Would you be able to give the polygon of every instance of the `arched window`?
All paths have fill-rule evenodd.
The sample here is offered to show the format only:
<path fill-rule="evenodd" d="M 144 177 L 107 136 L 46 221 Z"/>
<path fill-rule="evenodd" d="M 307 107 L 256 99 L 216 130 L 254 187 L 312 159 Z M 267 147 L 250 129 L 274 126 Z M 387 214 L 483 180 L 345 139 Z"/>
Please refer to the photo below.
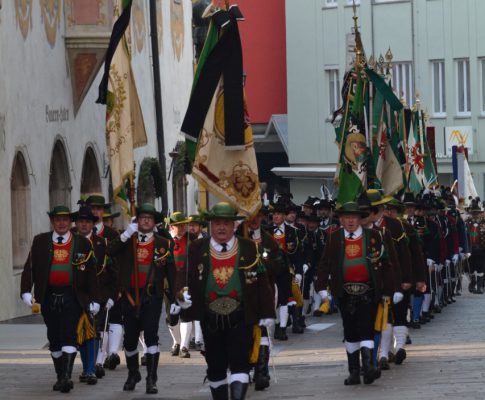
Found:
<path fill-rule="evenodd" d="M 49 194 L 49 198 L 50 208 L 59 205 L 71 206 L 71 183 L 67 158 L 64 146 L 59 139 L 55 144 L 52 156 L 50 167 Z"/>
<path fill-rule="evenodd" d="M 88 147 L 85 153 L 81 177 L 81 185 L 80 189 L 81 195 L 85 194 L 96 193 L 101 193 L 101 182 L 99 170 L 98 165 L 95 154 L 92 148 Z"/>
<path fill-rule="evenodd" d="M 31 239 L 31 209 L 30 190 L 29 175 L 24 157 L 20 151 L 16 155 L 13 164 L 11 176 L 11 213 L 12 235 L 13 268 L 22 268 L 28 255 Z"/>

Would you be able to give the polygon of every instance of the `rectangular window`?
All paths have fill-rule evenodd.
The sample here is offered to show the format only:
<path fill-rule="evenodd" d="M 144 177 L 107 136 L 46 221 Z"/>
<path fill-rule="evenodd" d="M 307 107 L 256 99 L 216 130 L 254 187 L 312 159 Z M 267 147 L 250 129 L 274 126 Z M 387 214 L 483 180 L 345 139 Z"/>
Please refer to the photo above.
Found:
<path fill-rule="evenodd" d="M 467 116 L 471 114 L 470 94 L 470 74 L 469 59 L 460 59 L 455 61 L 456 65 L 456 76 L 457 82 L 456 86 L 457 92 L 457 115 L 463 115 Z"/>
<path fill-rule="evenodd" d="M 432 82 L 433 104 L 433 116 L 446 116 L 446 106 L 445 87 L 445 83 L 444 60 L 431 61 L 432 69 Z"/>
<path fill-rule="evenodd" d="M 327 69 L 328 84 L 329 92 L 328 90 L 329 96 L 329 115 L 331 116 L 340 106 L 340 90 L 339 73 L 339 69 Z"/>
<path fill-rule="evenodd" d="M 480 69 L 481 85 L 480 89 L 481 107 L 481 113 L 485 115 L 485 59 L 481 59 L 480 62 Z"/>
<path fill-rule="evenodd" d="M 338 0 L 326 0 L 325 5 L 327 7 L 336 7 L 338 2 Z"/>
<path fill-rule="evenodd" d="M 414 86 L 412 74 L 412 62 L 404 62 L 402 63 L 395 63 L 393 66 L 393 87 L 399 98 L 403 97 L 406 103 L 411 107 L 414 102 Z"/>
<path fill-rule="evenodd" d="M 347 5 L 352 6 L 354 3 L 354 1 L 352 0 L 347 0 Z M 355 3 L 356 5 L 360 5 L 360 0 L 355 0 Z"/>

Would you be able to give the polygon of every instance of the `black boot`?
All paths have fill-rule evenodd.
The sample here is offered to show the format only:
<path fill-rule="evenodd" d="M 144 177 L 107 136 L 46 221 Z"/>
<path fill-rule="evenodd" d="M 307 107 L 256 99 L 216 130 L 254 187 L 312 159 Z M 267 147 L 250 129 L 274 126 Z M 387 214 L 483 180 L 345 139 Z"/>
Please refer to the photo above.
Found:
<path fill-rule="evenodd" d="M 278 325 L 276 325 L 274 336 L 275 339 L 278 340 L 284 341 L 288 340 L 288 337 L 286 333 L 286 327 L 281 327 Z"/>
<path fill-rule="evenodd" d="M 349 377 L 345 379 L 344 384 L 347 385 L 357 385 L 361 383 L 360 376 L 360 356 L 359 351 L 356 351 L 352 353 L 347 353 Z"/>
<path fill-rule="evenodd" d="M 292 333 L 295 333 L 300 334 L 304 333 L 304 329 L 300 324 L 301 311 L 302 309 L 298 307 L 294 306 L 292 310 L 292 318 L 293 322 L 292 329 Z"/>
<path fill-rule="evenodd" d="M 120 358 L 118 354 L 114 353 L 111 353 L 106 359 L 103 365 L 103 367 L 111 370 L 115 370 L 118 364 L 119 365 L 120 363 Z"/>
<path fill-rule="evenodd" d="M 73 387 L 73 383 L 71 379 L 72 371 L 75 358 L 77 353 L 76 352 L 72 353 L 68 353 L 62 352 L 62 363 L 61 378 L 59 381 L 59 390 L 63 393 L 68 393 Z"/>
<path fill-rule="evenodd" d="M 269 361 L 269 346 L 261 345 L 259 349 L 259 354 L 257 363 L 255 366 L 255 370 L 253 379 L 255 383 L 255 391 L 261 391 L 270 386 L 269 365 L 268 367 Z"/>
<path fill-rule="evenodd" d="M 230 388 L 231 400 L 244 400 L 248 387 L 248 383 L 243 383 L 239 381 L 235 381 L 230 384 Z"/>
<path fill-rule="evenodd" d="M 57 378 L 57 380 L 55 384 L 53 386 L 53 390 L 55 391 L 59 391 L 60 389 L 60 385 L 62 369 L 62 356 L 57 358 L 55 358 L 51 356 L 53 361 Z"/>
<path fill-rule="evenodd" d="M 141 379 L 141 375 L 139 370 L 139 366 L 138 353 L 134 355 L 126 358 L 127 365 L 129 374 L 127 379 L 123 387 L 123 391 L 133 391 L 136 385 Z"/>
<path fill-rule="evenodd" d="M 227 400 L 229 399 L 228 390 L 228 386 L 229 385 L 226 384 L 222 385 L 217 388 L 210 388 L 213 400 Z"/>
<path fill-rule="evenodd" d="M 372 359 L 372 353 L 373 353 L 372 349 L 363 346 L 360 350 L 362 359 L 362 363 L 364 375 L 364 384 L 371 384 L 376 379 L 380 378 L 380 372 L 374 365 Z"/>
<path fill-rule="evenodd" d="M 159 357 L 160 353 L 151 354 L 147 353 L 146 355 L 147 378 L 146 379 L 146 394 L 155 394 L 159 392 L 156 385 L 157 379 L 157 370 L 159 361 Z"/>
<path fill-rule="evenodd" d="M 478 294 L 484 294 L 483 288 L 484 278 L 483 276 L 478 276 L 476 280 L 477 282 L 476 287 L 477 285 L 476 291 L 473 293 Z"/>
<path fill-rule="evenodd" d="M 476 278 L 474 274 L 472 274 L 470 278 L 470 282 L 468 288 L 468 289 L 470 293 L 474 293 L 475 291 L 476 282 Z"/>
<path fill-rule="evenodd" d="M 96 364 L 95 369 L 96 369 L 95 372 L 96 377 L 99 379 L 103 378 L 105 375 L 105 371 L 102 365 L 103 364 Z"/>

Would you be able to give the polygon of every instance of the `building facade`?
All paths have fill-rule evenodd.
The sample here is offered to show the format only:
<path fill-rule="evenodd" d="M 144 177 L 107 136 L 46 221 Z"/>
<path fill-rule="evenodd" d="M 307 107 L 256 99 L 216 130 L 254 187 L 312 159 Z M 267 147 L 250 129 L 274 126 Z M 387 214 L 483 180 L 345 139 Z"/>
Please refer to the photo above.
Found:
<path fill-rule="evenodd" d="M 480 22 L 485 10 L 485 2 L 476 0 L 356 0 L 359 27 L 367 57 L 385 55 L 389 48 L 392 53 L 393 85 L 399 97 L 403 96 L 408 105 L 413 105 L 419 95 L 421 107 L 429 116 L 428 125 L 435 127 L 436 147 L 440 184 L 452 184 L 452 172 L 450 146 L 462 142 L 472 150 L 469 156 L 470 167 L 478 193 L 482 198 L 484 194 L 485 168 L 485 56 L 485 26 Z M 330 122 L 331 113 L 340 105 L 340 86 L 348 63 L 352 46 L 353 15 L 352 0 L 286 0 L 287 57 L 288 79 L 288 101 L 289 169 L 275 169 L 277 173 L 291 179 L 291 190 L 300 201 L 309 194 L 318 195 L 321 183 L 332 184 L 338 154 L 333 127 Z"/>
<path fill-rule="evenodd" d="M 50 228 L 46 212 L 55 204 L 66 204 L 74 210 L 81 195 L 101 191 L 109 199 L 109 173 L 105 139 L 105 107 L 95 103 L 101 73 L 99 69 L 112 27 L 114 0 L 10 0 L 1 2 L 0 15 L 0 145 L 0 208 L 4 211 L 0 229 L 0 304 L 0 320 L 28 314 L 19 297 L 20 276 L 33 236 Z M 193 77 L 192 7 L 191 0 L 157 0 L 157 8 L 164 136 L 168 172 L 171 161 L 169 153 L 182 140 L 179 131 L 188 101 Z M 149 19 L 149 1 L 134 0 L 130 30 L 132 52 L 132 65 L 139 95 L 149 144 L 134 151 L 138 171 L 146 158 L 158 158 Z M 176 199 L 175 203 L 192 206 L 187 211 L 194 211 L 193 201 L 186 201 L 194 198 L 194 183 L 173 188 L 173 174 L 168 186 L 169 205 L 174 210 L 174 196 L 184 195 L 185 199 Z M 160 209 L 160 201 L 156 199 L 156 204 Z"/>

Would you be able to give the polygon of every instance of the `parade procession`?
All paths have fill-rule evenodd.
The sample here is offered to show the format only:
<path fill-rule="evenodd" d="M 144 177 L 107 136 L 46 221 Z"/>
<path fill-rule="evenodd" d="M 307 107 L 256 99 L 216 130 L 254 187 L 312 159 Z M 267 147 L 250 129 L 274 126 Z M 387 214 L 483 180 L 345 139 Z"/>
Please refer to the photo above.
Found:
<path fill-rule="evenodd" d="M 0 371 L 5 399 L 70 397 L 104 399 L 147 398 L 237 400 L 248 399 L 333 399 L 442 398 L 485 399 L 484 379 L 485 223 L 485 125 L 485 48 L 480 39 L 485 33 L 476 16 L 485 11 L 485 2 L 433 0 L 185 0 L 0 0 L 0 161 L 2 168 L 0 203 L 5 211 L 2 227 L 0 300 Z"/>

